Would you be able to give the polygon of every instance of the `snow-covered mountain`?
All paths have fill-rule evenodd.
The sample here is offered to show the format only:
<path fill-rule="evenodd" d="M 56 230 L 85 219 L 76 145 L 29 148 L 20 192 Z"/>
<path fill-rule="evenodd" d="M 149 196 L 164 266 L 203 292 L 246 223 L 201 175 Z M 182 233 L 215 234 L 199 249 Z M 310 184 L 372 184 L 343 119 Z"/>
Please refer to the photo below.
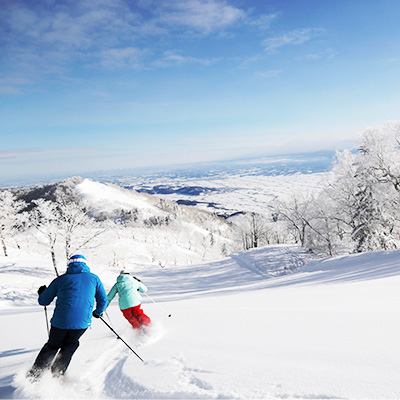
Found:
<path fill-rule="evenodd" d="M 34 385 L 25 380 L 25 372 L 30 367 L 47 336 L 44 309 L 36 304 L 36 290 L 40 285 L 49 283 L 54 277 L 50 261 L 32 251 L 12 249 L 9 257 L 0 256 L 1 285 L 0 308 L 1 336 L 0 367 L 0 398 L 124 399 L 250 399 L 390 399 L 399 398 L 398 355 L 400 351 L 398 307 L 400 278 L 400 252 L 379 252 L 312 261 L 298 248 L 291 246 L 271 246 L 250 251 L 234 253 L 230 257 L 196 265 L 151 269 L 138 265 L 131 270 L 147 284 L 151 298 L 145 297 L 143 307 L 155 324 L 148 336 L 138 335 L 128 326 L 115 301 L 111 305 L 106 320 L 143 359 L 142 363 L 100 320 L 94 320 L 91 328 L 83 337 L 64 380 L 60 381 L 47 376 Z M 89 258 L 90 269 L 99 275 L 108 291 L 114 282 L 118 272 L 104 263 L 98 263 Z"/>
<path fill-rule="evenodd" d="M 73 178 L 55 184 L 31 189 L 27 189 L 17 192 L 20 199 L 27 202 L 29 211 L 34 201 L 39 199 L 54 200 L 57 192 L 62 192 L 70 199 L 81 204 L 97 222 L 97 226 L 84 226 L 74 235 L 74 239 L 96 236 L 93 232 L 101 230 L 101 234 L 84 247 L 79 246 L 85 240 L 76 240 L 74 252 L 84 252 L 97 262 L 128 268 L 132 265 L 141 264 L 151 266 L 184 265 L 222 257 L 238 249 L 238 242 L 235 236 L 235 229 L 229 222 L 213 213 L 179 204 L 144 193 L 140 193 L 111 184 L 106 184 L 87 179 Z M 15 235 L 14 240 L 10 245 L 19 247 L 26 250 L 34 249 L 45 256 L 50 256 L 45 238 L 41 232 L 31 227 L 28 235 L 24 232 Z M 65 251 L 62 247 L 62 242 L 58 242 L 56 251 L 61 264 L 65 261 Z"/>

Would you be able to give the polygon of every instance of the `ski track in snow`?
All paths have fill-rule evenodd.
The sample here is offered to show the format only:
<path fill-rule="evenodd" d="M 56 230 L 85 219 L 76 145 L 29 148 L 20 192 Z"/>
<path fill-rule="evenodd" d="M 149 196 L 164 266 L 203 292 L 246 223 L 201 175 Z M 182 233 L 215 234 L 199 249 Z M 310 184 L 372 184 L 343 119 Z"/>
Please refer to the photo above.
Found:
<path fill-rule="evenodd" d="M 151 389 L 137 382 L 130 376 L 125 373 L 126 364 L 131 356 L 130 351 L 121 342 L 116 346 L 110 346 L 107 350 L 107 343 L 105 343 L 106 350 L 92 358 L 87 359 L 85 365 L 81 366 L 82 374 L 78 376 L 74 374 L 67 374 L 64 378 L 53 379 L 48 372 L 39 382 L 29 383 L 25 377 L 25 371 L 21 371 L 14 379 L 13 384 L 18 387 L 13 394 L 13 398 L 26 399 L 34 398 L 49 399 L 111 398 L 126 399 L 193 399 L 232 398 L 231 394 L 225 394 L 214 391 L 212 386 L 205 380 L 200 379 L 195 375 L 204 371 L 189 368 L 182 357 L 175 357 L 169 360 L 161 361 L 157 360 L 145 361 L 143 365 L 134 365 L 138 369 L 143 369 L 144 373 L 159 374 L 162 370 L 163 378 L 173 383 L 170 391 L 163 392 Z M 136 343 L 137 350 L 150 344 L 159 339 L 161 331 Z M 108 344 L 115 342 L 115 338 L 110 338 Z"/>

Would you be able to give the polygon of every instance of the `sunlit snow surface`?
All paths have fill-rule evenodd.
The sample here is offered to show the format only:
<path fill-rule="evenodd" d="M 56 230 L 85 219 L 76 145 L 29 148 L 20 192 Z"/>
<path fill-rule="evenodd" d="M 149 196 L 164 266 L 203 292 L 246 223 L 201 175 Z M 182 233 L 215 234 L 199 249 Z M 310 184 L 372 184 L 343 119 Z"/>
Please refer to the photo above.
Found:
<path fill-rule="evenodd" d="M 400 343 L 399 295 L 400 275 L 400 252 L 383 252 L 312 261 L 298 247 L 272 246 L 246 252 L 235 253 L 231 257 L 202 264 L 162 269 L 139 269 L 133 271 L 148 285 L 151 298 L 145 297 L 143 307 L 154 323 L 150 332 L 143 336 L 132 330 L 121 314 L 116 301 L 111 305 L 105 318 L 129 345 L 144 359 L 142 363 L 100 320 L 94 320 L 91 328 L 83 337 L 65 378 L 59 381 L 47 375 L 38 383 L 29 383 L 24 376 L 47 337 L 44 309 L 35 303 L 37 287 L 53 280 L 51 265 L 39 256 L 12 251 L 9 257 L 0 257 L 1 285 L 0 318 L 2 327 L 0 361 L 0 398 L 64 398 L 217 399 L 229 398 L 314 399 L 346 398 L 355 399 L 391 399 L 400 397 L 399 365 Z M 117 272 L 97 265 L 90 268 L 102 278 L 107 291 L 114 282 Z"/>

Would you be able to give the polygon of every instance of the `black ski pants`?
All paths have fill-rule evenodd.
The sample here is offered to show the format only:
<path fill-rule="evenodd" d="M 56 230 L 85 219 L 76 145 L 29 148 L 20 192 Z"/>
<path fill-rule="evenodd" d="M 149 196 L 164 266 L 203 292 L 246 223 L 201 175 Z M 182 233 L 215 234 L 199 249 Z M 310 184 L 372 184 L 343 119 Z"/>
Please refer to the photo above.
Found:
<path fill-rule="evenodd" d="M 79 340 L 86 330 L 87 329 L 61 329 L 51 326 L 49 338 L 48 342 L 43 346 L 36 359 L 34 364 L 28 374 L 35 377 L 39 377 L 43 371 L 51 366 L 51 370 L 54 375 L 60 375 L 64 374 L 69 365 L 73 355 L 79 346 Z"/>

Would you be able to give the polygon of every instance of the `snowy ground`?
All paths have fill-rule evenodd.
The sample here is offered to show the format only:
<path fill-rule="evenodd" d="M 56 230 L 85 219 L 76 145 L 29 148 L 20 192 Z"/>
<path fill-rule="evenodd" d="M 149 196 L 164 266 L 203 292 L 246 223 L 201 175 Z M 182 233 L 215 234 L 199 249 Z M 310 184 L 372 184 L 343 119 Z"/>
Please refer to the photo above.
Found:
<path fill-rule="evenodd" d="M 47 337 L 44 309 L 36 304 L 36 289 L 42 284 L 49 284 L 54 274 L 50 264 L 43 264 L 42 257 L 13 251 L 9 258 L 0 257 L 1 290 L 0 295 L 0 318 L 2 330 L 0 345 L 0 398 L 28 398 L 59 399 L 80 398 L 201 399 L 325 399 L 338 398 L 361 399 L 400 399 L 400 323 L 399 312 L 400 252 L 380 252 L 309 262 L 303 253 L 294 247 L 272 246 L 237 254 L 225 259 L 193 266 L 133 271 L 149 286 L 149 294 L 157 303 L 146 297 L 143 308 L 155 323 L 151 333 L 143 337 L 134 333 L 120 313 L 115 300 L 107 312 L 114 328 L 143 358 L 143 363 L 99 320 L 94 320 L 91 328 L 82 338 L 64 381 L 46 377 L 37 384 L 29 384 L 24 376 Z M 108 291 L 116 278 L 116 272 L 99 265 L 90 267 L 100 276 Z"/>

